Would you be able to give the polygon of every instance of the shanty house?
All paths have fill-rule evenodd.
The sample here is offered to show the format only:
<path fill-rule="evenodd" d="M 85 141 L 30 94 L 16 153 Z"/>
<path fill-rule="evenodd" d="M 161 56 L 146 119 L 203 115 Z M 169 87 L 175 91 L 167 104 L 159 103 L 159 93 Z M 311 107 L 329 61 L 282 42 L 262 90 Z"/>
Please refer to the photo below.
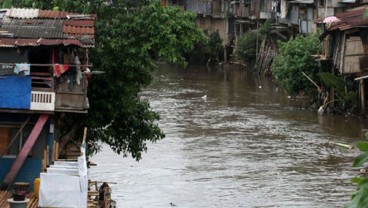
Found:
<path fill-rule="evenodd" d="M 368 74 L 368 19 L 364 17 L 367 7 L 363 6 L 342 13 L 336 14 L 335 21 L 326 24 L 327 30 L 319 38 L 324 41 L 324 47 L 323 54 L 319 60 L 322 66 L 330 66 L 330 69 L 324 69 L 342 76 L 353 81 L 359 81 L 359 90 L 360 108 L 363 114 L 365 112 L 367 89 L 367 85 L 363 78 Z"/>
<path fill-rule="evenodd" d="M 58 157 L 58 119 L 64 113 L 87 113 L 88 105 L 87 91 L 88 83 L 88 73 L 90 64 L 88 58 L 88 49 L 94 46 L 94 26 L 95 16 L 56 11 L 47 11 L 35 9 L 22 9 L 14 8 L 0 10 L 0 165 L 0 181 L 2 181 L 2 188 L 8 188 L 12 183 L 17 181 L 28 182 L 32 185 L 35 178 L 40 177 L 40 172 L 44 171 L 49 164 Z"/>

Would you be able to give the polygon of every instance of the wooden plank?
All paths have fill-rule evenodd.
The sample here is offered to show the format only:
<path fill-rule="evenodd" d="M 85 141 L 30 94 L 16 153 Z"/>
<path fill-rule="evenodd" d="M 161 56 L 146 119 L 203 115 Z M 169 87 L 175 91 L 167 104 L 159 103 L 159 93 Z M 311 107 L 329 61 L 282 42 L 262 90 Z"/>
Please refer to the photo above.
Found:
<path fill-rule="evenodd" d="M 56 151 L 56 142 L 54 139 L 53 146 L 52 158 L 52 162 L 54 162 L 56 159 L 56 153 L 55 155 Z"/>
<path fill-rule="evenodd" d="M 50 149 L 48 144 L 46 147 L 46 167 L 50 165 L 49 156 Z"/>
<path fill-rule="evenodd" d="M 13 182 L 18 173 L 25 161 L 29 153 L 32 149 L 33 146 L 37 140 L 45 124 L 49 117 L 49 115 L 45 114 L 41 114 L 38 120 L 31 133 L 27 139 L 22 149 L 18 155 L 12 166 L 9 171 L 5 177 L 1 188 L 4 189 L 8 189 Z"/>
<path fill-rule="evenodd" d="M 0 127 L 0 155 L 2 155 L 7 154 L 8 150 L 9 142 L 10 133 L 9 128 L 6 128 Z"/>
<path fill-rule="evenodd" d="M 55 160 L 58 160 L 59 156 L 59 142 L 56 142 L 55 149 Z"/>

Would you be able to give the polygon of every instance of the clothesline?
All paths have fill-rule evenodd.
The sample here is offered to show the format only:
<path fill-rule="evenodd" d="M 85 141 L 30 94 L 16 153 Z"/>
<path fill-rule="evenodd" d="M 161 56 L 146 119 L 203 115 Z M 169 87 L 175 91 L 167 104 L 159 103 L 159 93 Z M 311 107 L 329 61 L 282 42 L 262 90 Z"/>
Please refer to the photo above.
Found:
<path fill-rule="evenodd" d="M 68 65 L 70 67 L 93 67 L 93 65 L 89 64 L 84 64 L 86 65 L 80 64 L 82 65 L 70 64 L 61 64 L 57 63 L 53 64 L 40 64 L 24 63 L 20 63 L 19 64 L 27 64 L 31 66 L 48 66 L 63 65 Z M 15 66 L 17 64 L 19 63 L 5 63 L 0 63 L 0 65 L 4 65 Z"/>

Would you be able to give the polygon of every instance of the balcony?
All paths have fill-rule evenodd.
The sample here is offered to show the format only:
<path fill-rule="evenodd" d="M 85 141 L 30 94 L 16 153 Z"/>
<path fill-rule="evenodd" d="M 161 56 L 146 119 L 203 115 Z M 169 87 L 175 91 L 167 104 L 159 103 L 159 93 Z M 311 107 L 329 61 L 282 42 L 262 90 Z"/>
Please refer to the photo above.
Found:
<path fill-rule="evenodd" d="M 13 112 L 16 111 L 34 111 L 47 113 L 60 112 L 86 113 L 88 108 L 87 89 L 87 77 L 83 73 L 78 79 L 75 71 L 70 73 L 65 73 L 60 76 L 54 76 L 51 70 L 52 66 L 48 65 L 39 67 L 33 71 L 32 67 L 28 76 L 13 76 L 0 76 L 0 111 L 4 112 L 9 111 Z"/>

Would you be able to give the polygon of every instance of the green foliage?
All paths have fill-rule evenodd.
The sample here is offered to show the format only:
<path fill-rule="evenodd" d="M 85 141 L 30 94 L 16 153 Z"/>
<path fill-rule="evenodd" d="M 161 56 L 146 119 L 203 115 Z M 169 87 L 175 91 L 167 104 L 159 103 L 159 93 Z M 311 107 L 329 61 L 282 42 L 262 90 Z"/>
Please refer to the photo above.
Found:
<path fill-rule="evenodd" d="M 259 34 L 263 36 L 268 35 L 270 32 L 272 27 L 271 22 L 271 20 L 268 20 L 260 26 L 259 30 Z"/>
<path fill-rule="evenodd" d="M 357 191 L 352 195 L 352 199 L 350 203 L 345 207 L 350 208 L 364 208 L 368 207 L 368 179 L 364 177 L 364 178 L 360 177 L 356 177 L 352 179 L 353 182 L 357 184 Z M 368 141 L 360 141 L 362 142 L 357 142 L 356 145 L 361 152 L 361 153 L 355 160 L 353 164 L 354 167 L 362 167 L 367 161 L 368 163 Z M 364 138 L 368 139 L 368 134 L 366 133 Z"/>
<path fill-rule="evenodd" d="M 356 92 L 352 89 L 348 89 L 348 85 L 342 78 L 335 75 L 331 73 L 325 72 L 323 72 L 319 74 L 321 79 L 324 84 L 335 89 L 335 95 L 340 104 L 343 109 L 353 109 L 355 106 L 356 99 L 357 97 Z"/>
<path fill-rule="evenodd" d="M 238 59 L 242 59 L 251 64 L 255 62 L 256 57 L 257 37 L 257 33 L 252 31 L 243 34 L 238 38 L 237 43 L 237 47 L 235 53 Z"/>
<path fill-rule="evenodd" d="M 289 94 L 297 94 L 300 92 L 304 92 L 310 96 L 314 96 L 317 91 L 316 87 L 304 76 L 300 73 L 303 72 L 316 82 L 319 80 L 318 73 L 318 67 L 317 63 L 312 56 L 317 53 L 320 49 L 320 43 L 316 35 L 309 35 L 307 36 L 298 36 L 294 39 L 291 39 L 287 42 L 279 42 L 280 49 L 280 53 L 274 60 L 272 66 L 272 71 L 278 83 L 280 83 Z"/>
<path fill-rule="evenodd" d="M 0 5 L 2 5 L 2 8 L 11 8 L 12 4 L 12 0 L 2 0 L 4 1 L 0 1 Z"/>
<path fill-rule="evenodd" d="M 105 71 L 105 75 L 93 76 L 89 84 L 89 95 L 90 108 L 87 116 L 69 115 L 65 118 L 73 121 L 73 125 L 89 127 L 89 142 L 95 143 L 102 141 L 110 145 L 114 151 L 125 155 L 129 154 L 137 160 L 141 159 L 142 153 L 147 150 L 146 142 L 155 142 L 165 137 L 157 124 L 159 115 L 151 110 L 148 102 L 140 99 L 140 93 L 143 87 L 147 87 L 152 82 L 152 73 L 155 68 L 154 60 L 166 60 L 170 62 L 185 65 L 186 63 L 181 53 L 192 50 L 194 44 L 207 40 L 204 34 L 195 23 L 195 14 L 188 12 L 182 12 L 178 7 L 161 7 L 159 1 L 146 1 L 114 0 L 112 4 L 107 4 L 105 0 L 60 0 L 48 1 L 36 0 L 32 1 L 24 0 L 24 5 L 39 7 L 43 9 L 51 9 L 58 6 L 61 11 L 84 12 L 97 14 L 95 28 L 96 48 L 90 50 L 90 59 L 94 66 L 93 70 Z"/>
<path fill-rule="evenodd" d="M 242 34 L 237 40 L 237 47 L 235 53 L 237 59 L 244 60 L 250 65 L 252 65 L 255 63 L 257 47 L 257 42 L 260 43 L 262 39 L 267 38 L 271 30 L 271 22 L 272 21 L 268 20 L 266 22 L 262 24 L 258 30 L 259 31 L 250 31 Z"/>
<path fill-rule="evenodd" d="M 223 52 L 224 48 L 222 44 L 222 40 L 218 31 L 214 32 L 210 32 L 206 29 L 204 32 L 206 36 L 207 40 L 200 43 L 195 46 L 195 48 L 187 54 L 188 57 L 192 63 L 206 63 L 210 59 L 215 61 L 220 61 L 223 54 Z"/>
<path fill-rule="evenodd" d="M 327 72 L 321 72 L 319 75 L 321 79 L 327 86 L 335 88 L 339 94 L 343 94 L 341 93 L 344 92 L 345 84 L 344 80 L 342 78 L 335 75 L 331 73 Z"/>
<path fill-rule="evenodd" d="M 222 40 L 218 31 L 215 32 L 207 34 L 208 38 L 208 42 L 206 45 L 206 54 L 208 54 L 209 58 L 214 59 L 219 59 L 220 55 L 222 55 L 224 48 L 222 44 L 223 40 Z"/>

